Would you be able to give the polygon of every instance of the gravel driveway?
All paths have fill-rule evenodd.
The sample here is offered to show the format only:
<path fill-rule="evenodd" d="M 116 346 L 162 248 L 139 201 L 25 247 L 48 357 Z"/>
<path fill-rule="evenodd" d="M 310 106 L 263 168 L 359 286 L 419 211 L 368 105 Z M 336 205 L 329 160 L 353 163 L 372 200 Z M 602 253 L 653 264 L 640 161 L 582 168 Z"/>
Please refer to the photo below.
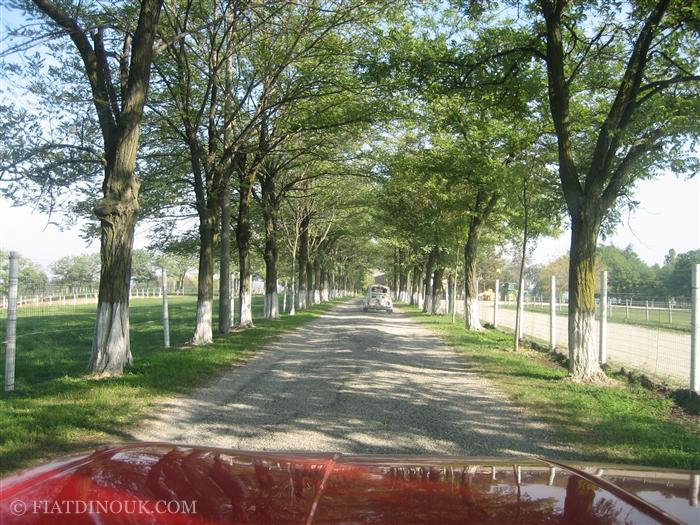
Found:
<path fill-rule="evenodd" d="M 404 313 L 362 313 L 361 302 L 357 300 L 340 305 L 322 317 L 280 338 L 242 366 L 234 367 L 222 377 L 184 397 L 170 399 L 153 411 L 154 415 L 132 434 L 134 438 L 252 450 L 283 450 L 328 451 L 347 453 L 390 453 L 479 455 L 536 454 L 554 458 L 569 458 L 577 456 L 573 451 L 550 442 L 550 433 L 544 425 L 533 421 L 515 407 L 489 382 L 467 368 L 462 359 L 429 331 L 415 323 Z"/>

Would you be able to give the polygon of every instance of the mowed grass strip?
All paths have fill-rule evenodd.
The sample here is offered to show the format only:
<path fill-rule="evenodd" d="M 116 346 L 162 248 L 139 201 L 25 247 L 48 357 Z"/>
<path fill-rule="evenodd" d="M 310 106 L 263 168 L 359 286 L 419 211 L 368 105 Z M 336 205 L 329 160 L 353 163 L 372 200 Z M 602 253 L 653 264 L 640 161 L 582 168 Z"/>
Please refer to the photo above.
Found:
<path fill-rule="evenodd" d="M 594 386 L 578 384 L 566 380 L 567 370 L 544 353 L 525 349 L 516 354 L 512 350 L 512 336 L 496 330 L 488 330 L 482 333 L 467 332 L 459 318 L 452 325 L 450 316 L 430 316 L 411 306 L 400 306 L 411 318 L 435 332 L 442 340 L 463 355 L 467 365 L 490 379 L 515 402 L 539 420 L 549 425 L 555 433 L 554 439 L 572 446 L 581 453 L 586 460 L 700 470 L 700 418 L 683 416 L 671 398 L 621 380 L 614 386 Z"/>
<path fill-rule="evenodd" d="M 164 350 L 160 299 L 136 299 L 130 310 L 131 348 L 135 363 L 120 377 L 95 380 L 86 375 L 94 326 L 95 305 L 82 305 L 55 311 L 52 316 L 21 319 L 18 323 L 16 378 L 16 392 L 0 395 L 0 473 L 7 473 L 43 460 L 105 444 L 130 439 L 128 429 L 137 423 L 146 410 L 163 397 L 184 392 L 222 373 L 231 365 L 244 359 L 276 337 L 320 316 L 339 301 L 318 305 L 292 316 L 284 315 L 276 321 L 262 320 L 263 298 L 254 297 L 253 309 L 256 328 L 215 336 L 213 344 L 200 347 L 182 347 L 193 334 L 196 299 L 191 297 L 172 297 L 170 303 L 171 350 Z M 0 359 L 4 377 L 4 346 Z"/>

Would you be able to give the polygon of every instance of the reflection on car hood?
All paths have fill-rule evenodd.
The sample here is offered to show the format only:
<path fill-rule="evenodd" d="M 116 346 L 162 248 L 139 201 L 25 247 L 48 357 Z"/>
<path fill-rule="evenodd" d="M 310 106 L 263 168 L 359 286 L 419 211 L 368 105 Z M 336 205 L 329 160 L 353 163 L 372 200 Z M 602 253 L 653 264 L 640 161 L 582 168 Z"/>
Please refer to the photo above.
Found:
<path fill-rule="evenodd" d="M 607 524 L 700 523 L 698 503 L 700 473 L 631 467 L 582 464 L 568 465 L 532 458 L 478 458 L 402 456 L 355 456 L 303 453 L 258 453 L 154 443 L 111 447 L 28 470 L 3 480 L 0 487 L 0 523 L 7 525 L 15 523 L 56 523 L 299 524 L 382 523 L 401 524 L 424 523 L 447 524 Z"/>

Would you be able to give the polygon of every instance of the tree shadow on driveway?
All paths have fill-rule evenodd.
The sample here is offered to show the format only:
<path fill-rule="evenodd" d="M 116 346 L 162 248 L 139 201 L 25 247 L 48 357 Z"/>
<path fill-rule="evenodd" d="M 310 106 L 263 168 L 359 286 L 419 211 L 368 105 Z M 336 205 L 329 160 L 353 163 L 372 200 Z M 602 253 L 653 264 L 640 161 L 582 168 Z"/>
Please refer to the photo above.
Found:
<path fill-rule="evenodd" d="M 517 408 L 489 382 L 468 368 L 460 357 L 430 332 L 416 324 L 405 314 L 363 313 L 359 301 L 341 305 L 321 318 L 281 338 L 243 366 L 232 370 L 206 387 L 163 403 L 143 427 L 134 432 L 135 438 L 251 450 L 295 450 L 351 453 L 450 454 L 489 456 L 532 454 L 561 459 L 577 459 L 576 451 L 552 442 L 552 434 L 546 426 Z"/>

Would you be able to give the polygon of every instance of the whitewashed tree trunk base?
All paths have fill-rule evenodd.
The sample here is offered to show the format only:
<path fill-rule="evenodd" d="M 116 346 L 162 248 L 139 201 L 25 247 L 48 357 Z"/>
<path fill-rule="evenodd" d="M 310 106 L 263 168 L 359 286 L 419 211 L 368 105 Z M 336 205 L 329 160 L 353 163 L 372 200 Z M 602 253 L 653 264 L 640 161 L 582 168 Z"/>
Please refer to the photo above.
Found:
<path fill-rule="evenodd" d="M 430 310 L 432 315 L 440 315 L 444 314 L 442 307 L 441 295 L 437 294 L 432 296 L 431 301 L 431 306 Z"/>
<path fill-rule="evenodd" d="M 278 296 L 277 292 L 276 292 L 266 294 L 265 299 L 265 317 L 268 319 L 279 319 Z"/>
<path fill-rule="evenodd" d="M 599 355 L 596 345 L 595 319 L 594 313 L 580 312 L 569 318 L 569 360 L 570 380 L 574 382 L 590 383 L 595 384 L 607 383 L 611 381 L 602 370 L 599 363 Z M 578 348 L 579 352 L 573 352 L 573 348 Z"/>
<path fill-rule="evenodd" d="M 483 331 L 484 329 L 480 322 L 479 316 L 478 301 L 476 298 L 465 298 L 465 326 L 468 330 L 477 331 Z"/>
<path fill-rule="evenodd" d="M 249 328 L 254 327 L 252 316 L 252 295 L 251 291 L 247 291 L 241 296 L 240 307 L 240 318 L 239 327 L 244 328 Z"/>
<path fill-rule="evenodd" d="M 212 343 L 213 339 L 212 320 L 212 302 L 208 300 L 198 302 L 196 316 L 196 327 L 194 335 L 191 341 L 191 344 L 197 346 Z"/>
<path fill-rule="evenodd" d="M 133 358 L 130 350 L 128 304 L 123 302 L 109 304 L 101 303 L 98 307 L 98 311 L 90 365 L 90 370 L 102 376 L 119 375 L 123 372 L 123 366 L 132 364 Z"/>

